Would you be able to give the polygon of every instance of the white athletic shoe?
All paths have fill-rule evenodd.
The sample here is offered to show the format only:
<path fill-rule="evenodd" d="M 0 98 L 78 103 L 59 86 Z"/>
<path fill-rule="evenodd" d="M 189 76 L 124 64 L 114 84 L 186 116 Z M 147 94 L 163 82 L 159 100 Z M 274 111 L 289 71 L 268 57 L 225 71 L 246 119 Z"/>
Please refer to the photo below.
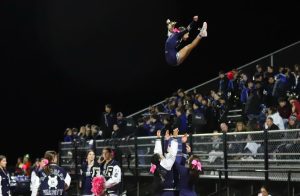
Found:
<path fill-rule="evenodd" d="M 203 37 L 207 37 L 207 24 L 208 23 L 204 22 L 199 34 L 199 36 Z"/>

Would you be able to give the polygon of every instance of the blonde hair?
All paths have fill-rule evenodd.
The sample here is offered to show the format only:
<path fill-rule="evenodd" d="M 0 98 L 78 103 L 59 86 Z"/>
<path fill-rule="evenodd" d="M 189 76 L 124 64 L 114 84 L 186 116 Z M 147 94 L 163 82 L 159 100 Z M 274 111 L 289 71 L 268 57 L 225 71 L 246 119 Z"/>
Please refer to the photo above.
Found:
<path fill-rule="evenodd" d="M 235 131 L 237 132 L 242 131 L 246 131 L 246 126 L 243 122 L 239 121 L 236 123 Z M 242 129 L 240 130 L 238 130 L 238 126 L 241 125 L 242 127 Z"/>

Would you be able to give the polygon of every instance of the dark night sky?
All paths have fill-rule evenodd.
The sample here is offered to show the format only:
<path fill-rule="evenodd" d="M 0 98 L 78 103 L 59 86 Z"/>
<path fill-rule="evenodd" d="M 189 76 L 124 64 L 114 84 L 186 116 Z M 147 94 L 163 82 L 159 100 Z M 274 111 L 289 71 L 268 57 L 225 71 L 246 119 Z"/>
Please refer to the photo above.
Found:
<path fill-rule="evenodd" d="M 1 45 L 3 49 L 1 60 L 2 76 L 2 132 L 0 146 L 0 154 L 6 154 L 12 163 L 17 156 L 28 152 L 36 156 L 41 156 L 44 151 L 50 148 L 56 148 L 66 127 L 76 127 L 88 123 L 97 123 L 105 103 L 112 103 L 115 112 L 120 111 L 129 114 L 163 99 L 179 88 L 189 88 L 214 77 L 220 69 L 228 70 L 246 63 L 300 39 L 299 22 L 299 5 L 276 3 L 269 5 L 241 2 L 237 4 L 229 3 L 194 1 L 143 1 L 139 0 L 125 1 L 93 0 L 84 1 L 78 0 L 52 0 L 50 1 L 21 1 L 15 2 L 3 1 L 0 9 L 1 25 Z M 186 62 L 179 67 L 169 67 L 164 60 L 164 44 L 166 37 L 165 20 L 169 17 L 187 26 L 192 16 L 198 14 L 201 22 L 208 21 L 208 38 L 202 41 Z M 3 134 L 7 134 L 5 141 Z"/>

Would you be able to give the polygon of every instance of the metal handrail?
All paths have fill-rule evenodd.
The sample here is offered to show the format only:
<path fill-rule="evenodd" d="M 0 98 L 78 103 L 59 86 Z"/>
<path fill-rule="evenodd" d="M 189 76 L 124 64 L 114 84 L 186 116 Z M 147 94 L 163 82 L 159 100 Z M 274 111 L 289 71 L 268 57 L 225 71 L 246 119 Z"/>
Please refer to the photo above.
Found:
<path fill-rule="evenodd" d="M 277 50 L 264 56 L 252 61 L 237 68 L 237 70 L 240 70 L 253 64 L 261 60 L 271 56 L 289 48 L 296 45 L 300 44 L 300 40 L 296 42 L 287 46 Z M 200 87 L 210 83 L 218 79 L 220 77 L 216 77 L 212 79 L 200 84 L 189 89 L 184 92 L 189 92 Z M 130 118 L 147 110 L 148 110 L 148 108 L 144 108 L 144 109 L 138 111 L 134 113 L 127 116 L 127 118 Z M 152 106 L 156 106 L 160 105 L 166 101 L 164 100 L 157 103 L 152 105 Z"/>

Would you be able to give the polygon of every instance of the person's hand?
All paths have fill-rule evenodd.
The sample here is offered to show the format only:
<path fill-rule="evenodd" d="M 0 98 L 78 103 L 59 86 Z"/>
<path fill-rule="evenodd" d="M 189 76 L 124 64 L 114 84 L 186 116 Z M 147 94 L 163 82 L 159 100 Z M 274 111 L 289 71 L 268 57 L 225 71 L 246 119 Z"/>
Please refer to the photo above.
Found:
<path fill-rule="evenodd" d="M 159 130 L 156 132 L 156 135 L 159 139 L 161 136 L 161 130 Z"/>
<path fill-rule="evenodd" d="M 105 161 L 104 157 L 101 155 L 98 160 L 98 163 L 101 164 Z"/>
<path fill-rule="evenodd" d="M 177 128 L 176 127 L 173 131 L 173 137 L 177 137 L 179 132 L 179 129 Z"/>
<path fill-rule="evenodd" d="M 193 19 L 196 23 L 198 20 L 198 16 L 194 16 Z"/>
<path fill-rule="evenodd" d="M 296 107 L 294 103 L 292 105 L 292 113 L 296 113 Z"/>
<path fill-rule="evenodd" d="M 186 145 L 186 149 L 187 153 L 191 153 L 191 148 L 187 143 Z"/>
<path fill-rule="evenodd" d="M 182 143 L 186 143 L 187 142 L 188 134 L 186 133 L 182 136 L 181 141 L 182 139 Z"/>
<path fill-rule="evenodd" d="M 79 181 L 79 188 L 82 188 L 82 181 Z"/>
<path fill-rule="evenodd" d="M 165 140 L 169 140 L 171 136 L 170 135 L 169 130 L 166 130 L 165 136 Z"/>

